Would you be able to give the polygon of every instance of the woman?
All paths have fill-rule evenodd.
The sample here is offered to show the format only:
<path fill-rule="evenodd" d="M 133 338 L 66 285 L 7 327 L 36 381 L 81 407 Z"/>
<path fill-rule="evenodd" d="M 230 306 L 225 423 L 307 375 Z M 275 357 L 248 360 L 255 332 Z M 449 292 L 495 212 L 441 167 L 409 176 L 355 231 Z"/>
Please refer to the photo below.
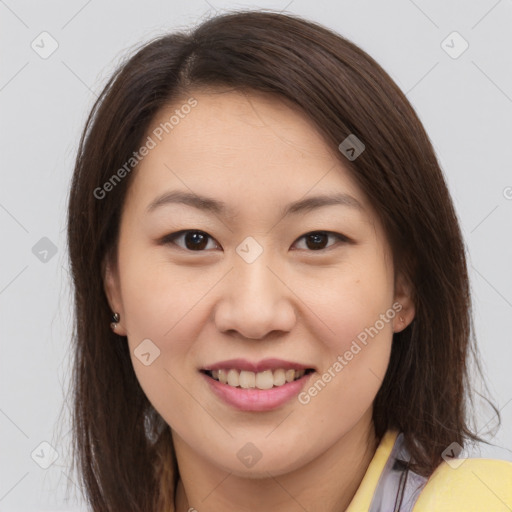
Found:
<path fill-rule="evenodd" d="M 70 196 L 68 236 L 76 305 L 76 341 L 74 427 L 77 461 L 93 511 L 135 511 L 308 510 L 313 511 L 466 510 L 497 510 L 512 503 L 512 464 L 505 461 L 457 458 L 468 442 L 483 441 L 467 423 L 467 397 L 471 398 L 466 361 L 473 347 L 470 297 L 463 241 L 454 208 L 430 141 L 411 105 L 383 69 L 356 45 L 318 25 L 293 16 L 255 11 L 231 13 L 211 19 L 189 33 L 170 34 L 145 45 L 116 72 L 94 106 L 81 139 Z"/>

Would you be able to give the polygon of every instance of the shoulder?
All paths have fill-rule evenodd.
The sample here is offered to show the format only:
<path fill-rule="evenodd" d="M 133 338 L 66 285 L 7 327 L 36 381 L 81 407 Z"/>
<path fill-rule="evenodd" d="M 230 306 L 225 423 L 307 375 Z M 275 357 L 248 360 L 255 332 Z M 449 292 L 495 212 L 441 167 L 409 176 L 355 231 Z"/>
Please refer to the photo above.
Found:
<path fill-rule="evenodd" d="M 419 496 L 412 512 L 424 512 L 428 511 L 451 512 L 462 511 L 466 512 L 489 511 L 504 512 L 512 510 L 512 463 L 505 460 L 477 458 L 469 458 L 465 459 L 455 459 L 449 463 L 444 462 L 438 466 L 427 482 Z"/>

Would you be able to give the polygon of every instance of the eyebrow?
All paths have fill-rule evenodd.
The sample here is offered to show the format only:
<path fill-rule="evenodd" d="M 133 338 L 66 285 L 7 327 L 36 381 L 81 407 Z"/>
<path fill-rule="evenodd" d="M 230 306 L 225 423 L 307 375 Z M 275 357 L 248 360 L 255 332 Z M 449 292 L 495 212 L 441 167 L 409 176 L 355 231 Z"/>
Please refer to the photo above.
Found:
<path fill-rule="evenodd" d="M 160 207 L 171 204 L 183 204 L 224 217 L 234 216 L 233 211 L 224 202 L 205 196 L 193 193 L 182 191 L 169 191 L 159 196 L 149 204 L 146 211 L 149 213 Z M 308 212 L 325 206 L 338 205 L 349 207 L 362 211 L 365 210 L 361 203 L 354 197 L 344 193 L 338 193 L 330 195 L 323 195 L 313 196 L 290 203 L 283 208 L 281 212 L 281 217 L 284 217 L 295 214 Z"/>

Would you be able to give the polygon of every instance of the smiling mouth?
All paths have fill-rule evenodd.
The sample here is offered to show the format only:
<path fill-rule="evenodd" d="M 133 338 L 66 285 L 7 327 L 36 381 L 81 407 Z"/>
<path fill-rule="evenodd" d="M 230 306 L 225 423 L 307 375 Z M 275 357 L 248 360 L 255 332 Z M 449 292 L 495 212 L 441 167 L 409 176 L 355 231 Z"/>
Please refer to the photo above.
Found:
<path fill-rule="evenodd" d="M 205 370 L 200 371 L 214 380 L 235 388 L 248 389 L 256 389 L 265 390 L 283 386 L 288 383 L 300 379 L 306 375 L 314 372 L 314 368 L 302 369 L 284 369 L 266 370 L 259 372 L 255 372 L 230 368 L 231 369 Z"/>

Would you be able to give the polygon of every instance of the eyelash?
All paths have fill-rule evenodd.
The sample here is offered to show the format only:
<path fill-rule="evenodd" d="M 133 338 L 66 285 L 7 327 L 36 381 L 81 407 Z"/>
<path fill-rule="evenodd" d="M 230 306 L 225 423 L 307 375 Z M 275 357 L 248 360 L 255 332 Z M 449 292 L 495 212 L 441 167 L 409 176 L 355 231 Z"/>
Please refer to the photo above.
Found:
<path fill-rule="evenodd" d="M 166 245 L 172 244 L 177 246 L 187 252 L 206 252 L 207 250 L 191 250 L 180 246 L 174 242 L 176 239 L 189 233 L 198 233 L 204 235 L 213 241 L 215 239 L 203 231 L 199 230 L 190 230 L 183 230 L 173 233 L 168 234 L 161 239 L 159 243 Z M 311 231 L 301 236 L 296 240 L 300 240 L 310 235 L 321 234 L 337 238 L 340 243 L 347 243 L 351 241 L 348 237 L 339 233 L 328 231 Z M 310 250 L 304 249 L 308 252 L 320 252 L 328 250 L 337 245 L 332 243 L 332 245 L 322 249 L 314 250 Z"/>

